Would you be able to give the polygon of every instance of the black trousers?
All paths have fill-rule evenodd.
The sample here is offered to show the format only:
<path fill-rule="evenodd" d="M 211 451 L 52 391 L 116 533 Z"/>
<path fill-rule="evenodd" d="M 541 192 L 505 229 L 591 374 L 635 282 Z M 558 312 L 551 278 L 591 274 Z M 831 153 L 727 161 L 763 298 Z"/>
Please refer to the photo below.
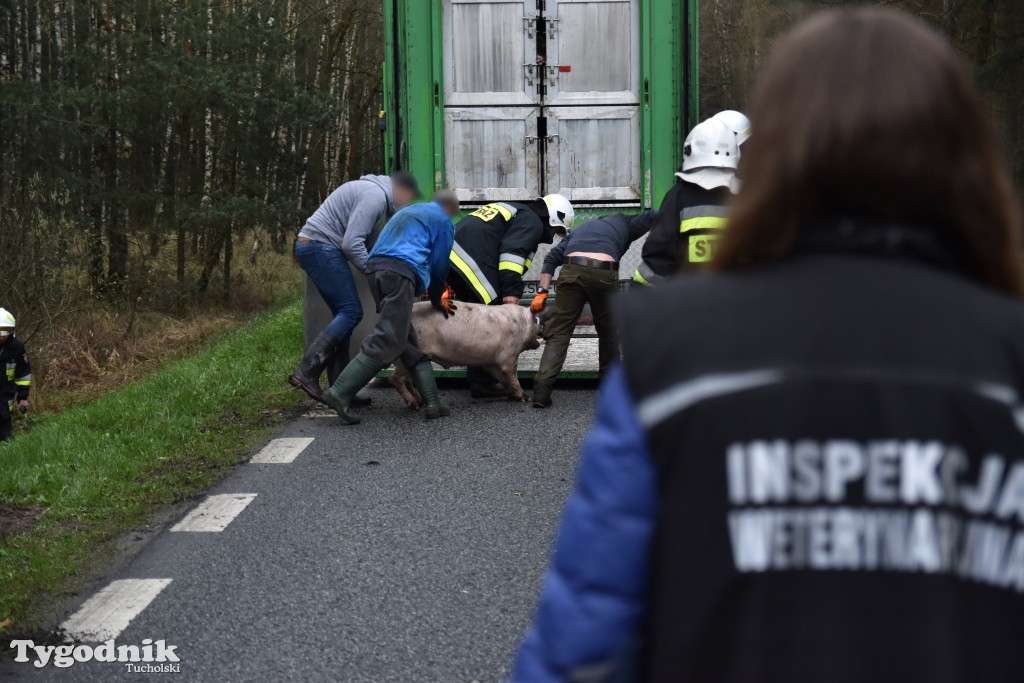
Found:
<path fill-rule="evenodd" d="M 457 300 L 480 304 L 484 303 L 474 288 L 468 284 L 459 272 L 453 267 L 450 271 L 447 283 L 455 293 Z M 467 379 L 471 385 L 487 386 L 499 382 L 500 378 L 495 377 L 482 368 L 471 366 L 467 368 Z M 502 305 L 500 297 L 490 305 Z"/>
<path fill-rule="evenodd" d="M 13 429 L 12 420 L 11 401 L 13 401 L 13 396 L 11 398 L 0 396 L 0 441 L 6 441 L 11 439 Z"/>
<path fill-rule="evenodd" d="M 413 368 L 428 357 L 419 349 L 415 331 L 412 322 L 412 306 L 418 299 L 414 283 L 404 276 L 394 271 L 382 270 L 367 274 L 367 277 L 379 316 L 373 332 L 363 341 L 361 349 L 364 354 L 383 367 L 390 365 L 400 358 L 407 368 Z"/>

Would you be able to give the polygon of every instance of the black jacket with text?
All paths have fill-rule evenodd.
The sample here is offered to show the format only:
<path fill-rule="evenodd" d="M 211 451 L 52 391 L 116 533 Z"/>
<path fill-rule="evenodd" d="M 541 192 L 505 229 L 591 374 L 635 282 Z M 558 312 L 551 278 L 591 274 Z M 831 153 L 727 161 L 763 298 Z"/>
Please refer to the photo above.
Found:
<path fill-rule="evenodd" d="M 1024 304 L 970 280 L 957 265 L 957 253 L 920 230 L 844 220 L 803 236 L 794 256 L 774 265 L 686 279 L 630 298 L 621 326 L 627 382 L 655 474 L 658 503 L 646 573 L 635 578 L 647 585 L 643 678 L 656 681 L 854 681 L 1024 681 L 1020 660 L 1024 615 Z"/>

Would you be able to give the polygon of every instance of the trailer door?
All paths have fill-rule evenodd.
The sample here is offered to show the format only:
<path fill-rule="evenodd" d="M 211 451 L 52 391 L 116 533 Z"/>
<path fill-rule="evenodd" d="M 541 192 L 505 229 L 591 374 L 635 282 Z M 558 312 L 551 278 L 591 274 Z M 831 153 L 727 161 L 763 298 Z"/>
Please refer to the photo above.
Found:
<path fill-rule="evenodd" d="M 574 201 L 596 202 L 634 202 L 640 200 L 639 47 L 638 0 L 548 0 L 544 17 L 547 38 L 546 91 L 544 114 L 547 124 L 547 153 L 545 159 L 546 191 L 563 193 Z"/>
<path fill-rule="evenodd" d="M 540 195 L 539 157 L 536 152 L 539 109 L 516 107 L 452 107 L 446 109 L 446 153 L 448 186 L 454 189 L 462 202 L 482 202 L 498 200 L 529 201 Z"/>
<path fill-rule="evenodd" d="M 559 192 L 574 202 L 599 203 L 610 201 L 631 203 L 640 199 L 639 116 L 638 106 L 625 106 L 577 107 L 546 107 L 548 138 L 546 160 L 547 192 Z"/>
<path fill-rule="evenodd" d="M 479 106 L 496 107 L 536 105 L 540 102 L 536 81 L 539 71 L 536 65 L 536 0 L 444 0 L 443 13 L 444 32 L 445 106 Z"/>
<path fill-rule="evenodd" d="M 443 0 L 445 90 L 446 182 L 464 202 L 533 199 L 541 193 L 542 180 L 538 136 L 541 101 L 539 79 L 543 77 L 542 70 L 537 64 L 537 37 L 539 13 L 536 0 Z"/>
<path fill-rule="evenodd" d="M 552 106 L 587 105 L 639 105 L 639 24 L 637 0 L 548 0 L 545 16 L 547 35 L 547 63 L 545 67 L 547 82 L 546 104 Z"/>

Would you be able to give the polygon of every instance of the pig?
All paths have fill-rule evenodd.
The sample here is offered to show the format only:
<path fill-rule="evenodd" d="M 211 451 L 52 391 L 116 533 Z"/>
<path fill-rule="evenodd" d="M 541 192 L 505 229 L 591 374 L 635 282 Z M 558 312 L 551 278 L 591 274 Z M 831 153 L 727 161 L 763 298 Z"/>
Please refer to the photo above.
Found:
<path fill-rule="evenodd" d="M 484 368 L 500 380 L 510 390 L 510 397 L 525 402 L 529 400 L 517 378 L 518 358 L 523 351 L 539 348 L 539 322 L 526 307 L 515 305 L 489 306 L 471 303 L 457 302 L 457 309 L 448 320 L 428 302 L 420 302 L 413 305 L 412 320 L 420 349 L 436 363 L 444 367 L 461 366 L 475 366 Z M 422 400 L 414 387 L 408 370 L 399 359 L 389 380 L 410 407 L 419 408 Z"/>

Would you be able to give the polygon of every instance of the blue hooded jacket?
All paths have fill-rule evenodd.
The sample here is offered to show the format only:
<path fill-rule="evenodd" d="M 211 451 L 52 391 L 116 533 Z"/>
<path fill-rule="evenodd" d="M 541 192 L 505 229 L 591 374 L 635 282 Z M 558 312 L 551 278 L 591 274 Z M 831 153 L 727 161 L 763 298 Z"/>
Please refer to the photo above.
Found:
<path fill-rule="evenodd" d="M 450 256 L 454 240 L 454 226 L 451 219 L 441 206 L 435 202 L 426 202 L 407 207 L 399 211 L 387 223 L 370 252 L 367 273 L 375 269 L 374 259 L 395 259 L 403 262 L 416 273 L 418 291 L 443 289 L 450 265 Z"/>
<path fill-rule="evenodd" d="M 621 365 L 611 370 L 600 391 L 594 427 L 584 442 L 576 486 L 566 506 L 533 625 L 520 648 L 511 678 L 516 683 L 543 683 L 561 681 L 629 681 L 635 673 L 633 657 L 638 632 L 645 615 L 649 549 L 655 526 L 658 506 L 655 470 Z"/>

